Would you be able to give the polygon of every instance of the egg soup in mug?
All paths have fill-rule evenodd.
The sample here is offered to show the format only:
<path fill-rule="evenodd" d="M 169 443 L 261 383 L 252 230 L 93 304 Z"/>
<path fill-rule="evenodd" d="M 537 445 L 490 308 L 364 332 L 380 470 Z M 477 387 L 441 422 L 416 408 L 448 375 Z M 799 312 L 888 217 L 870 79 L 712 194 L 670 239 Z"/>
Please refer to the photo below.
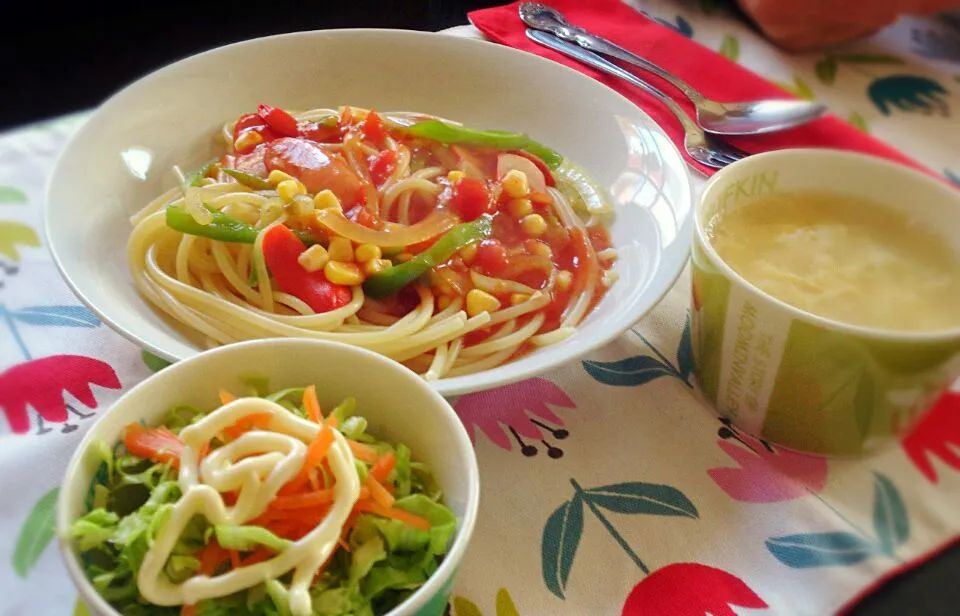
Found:
<path fill-rule="evenodd" d="M 859 197 L 836 192 L 810 190 L 758 196 L 752 200 L 719 208 L 707 225 L 707 236 L 720 258 L 747 281 L 773 297 L 809 313 L 846 324 L 878 329 L 924 332 L 960 327 L 960 255 L 937 233 L 914 222 L 909 213 Z"/>

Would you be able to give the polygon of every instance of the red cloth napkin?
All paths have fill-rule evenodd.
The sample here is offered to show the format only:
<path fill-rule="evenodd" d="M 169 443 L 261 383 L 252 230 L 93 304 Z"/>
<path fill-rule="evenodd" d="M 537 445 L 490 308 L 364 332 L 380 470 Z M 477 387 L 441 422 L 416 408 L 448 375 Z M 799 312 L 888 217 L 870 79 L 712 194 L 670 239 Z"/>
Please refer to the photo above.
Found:
<path fill-rule="evenodd" d="M 547 4 L 563 13 L 572 24 L 585 28 L 614 42 L 653 62 L 689 83 L 708 97 L 725 102 L 787 97 L 791 96 L 776 85 L 677 32 L 653 21 L 618 0 L 548 0 Z M 647 113 L 670 137 L 684 155 L 682 130 L 677 120 L 663 105 L 634 87 L 616 78 L 599 72 L 531 41 L 525 35 L 526 27 L 518 16 L 519 1 L 508 5 L 471 12 L 468 16 L 473 25 L 491 40 L 562 63 L 594 78 L 624 95 Z M 782 132 L 759 136 L 724 138 L 752 153 L 789 148 L 828 147 L 870 154 L 896 161 L 934 175 L 938 175 L 900 152 L 848 124 L 836 116 L 828 115 L 812 123 Z M 671 95 L 695 118 L 694 107 L 679 91 L 651 74 L 639 69 L 630 69 Z M 687 159 L 708 174 L 715 172 Z"/>

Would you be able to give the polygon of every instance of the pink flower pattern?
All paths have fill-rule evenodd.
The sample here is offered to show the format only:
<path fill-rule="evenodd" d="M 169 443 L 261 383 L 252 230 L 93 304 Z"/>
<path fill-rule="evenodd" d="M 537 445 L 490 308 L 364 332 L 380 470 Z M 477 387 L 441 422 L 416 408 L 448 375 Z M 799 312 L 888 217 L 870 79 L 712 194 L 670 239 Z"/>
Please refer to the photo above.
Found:
<path fill-rule="evenodd" d="M 557 426 L 564 426 L 564 421 L 549 408 L 548 404 L 565 408 L 576 408 L 576 405 L 562 389 L 547 379 L 538 377 L 494 389 L 464 395 L 453 405 L 475 444 L 478 429 L 484 433 L 493 443 L 507 451 L 512 451 L 512 442 L 508 431 L 513 431 L 516 435 L 534 440 L 544 439 L 543 429 L 551 430 L 530 417 L 532 416 Z"/>

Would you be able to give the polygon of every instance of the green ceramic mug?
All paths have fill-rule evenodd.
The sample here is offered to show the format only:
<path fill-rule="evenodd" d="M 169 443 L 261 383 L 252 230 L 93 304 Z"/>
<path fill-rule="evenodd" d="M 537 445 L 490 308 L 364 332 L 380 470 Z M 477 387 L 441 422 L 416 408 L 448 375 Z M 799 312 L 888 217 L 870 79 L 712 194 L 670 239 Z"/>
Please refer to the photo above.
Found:
<path fill-rule="evenodd" d="M 783 303 L 750 284 L 723 262 L 710 244 L 705 228 L 718 208 L 734 207 L 759 195 L 800 190 L 830 190 L 855 195 L 891 207 L 906 208 L 918 222 L 939 232 L 960 252 L 960 193 L 937 179 L 899 165 L 868 156 L 829 150 L 797 149 L 754 155 L 719 171 L 708 184 L 697 207 L 692 257 L 692 338 L 697 376 L 702 392 L 719 413 L 745 431 L 793 449 L 820 454 L 848 456 L 867 452 L 907 431 L 960 374 L 960 328 L 933 332 L 894 332 L 849 325 L 823 318 Z"/>

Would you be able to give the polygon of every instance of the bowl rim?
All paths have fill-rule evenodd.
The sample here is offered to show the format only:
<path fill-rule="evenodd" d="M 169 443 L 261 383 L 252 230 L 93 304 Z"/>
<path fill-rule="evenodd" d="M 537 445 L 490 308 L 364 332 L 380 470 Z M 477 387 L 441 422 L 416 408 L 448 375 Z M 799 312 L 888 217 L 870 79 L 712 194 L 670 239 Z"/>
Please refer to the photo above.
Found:
<path fill-rule="evenodd" d="M 679 149 L 663 128 L 653 120 L 648 113 L 611 87 L 575 69 L 547 58 L 482 39 L 452 35 L 447 33 L 385 28 L 343 28 L 339 29 L 298 31 L 248 39 L 212 48 L 182 58 L 146 74 L 116 91 L 96 108 L 89 120 L 94 120 L 107 108 L 133 89 L 163 77 L 202 57 L 224 52 L 229 49 L 275 40 L 320 37 L 340 37 L 377 35 L 410 39 L 443 36 L 446 44 L 469 46 L 506 57 L 521 58 L 552 70 L 558 70 L 629 105 L 637 115 L 639 123 L 647 130 L 662 137 L 666 147 L 661 151 L 676 163 L 668 166 L 678 172 L 677 183 L 683 193 L 681 201 L 687 203 L 691 227 L 695 226 L 697 200 L 689 167 Z M 685 244 L 686 259 L 678 260 L 672 271 L 665 273 L 659 285 L 653 274 L 648 282 L 648 306 L 623 327 L 604 329 L 584 341 L 577 351 L 550 355 L 522 371 L 507 370 L 496 378 L 490 378 L 488 374 L 525 358 L 467 375 L 441 378 L 430 382 L 431 386 L 443 395 L 452 396 L 491 389 L 543 374 L 580 358 L 610 343 L 656 307 L 676 284 L 686 267 L 689 257 L 693 233 L 688 233 L 678 239 Z M 52 238 L 51 193 L 63 166 L 63 162 L 77 143 L 81 142 L 92 129 L 88 121 L 74 133 L 56 158 L 52 171 L 46 182 L 42 207 L 44 236 L 57 270 L 74 295 L 109 327 L 140 348 L 172 362 L 183 361 L 204 352 L 199 348 L 192 356 L 180 357 L 144 339 L 129 328 L 116 322 L 82 291 L 71 276 Z M 664 267 L 661 259 L 657 268 Z M 147 306 L 146 299 L 139 299 Z"/>
<path fill-rule="evenodd" d="M 791 148 L 760 153 L 736 162 L 720 170 L 708 181 L 695 205 L 694 223 L 695 245 L 702 250 L 713 266 L 718 268 L 726 278 L 786 313 L 792 318 L 847 335 L 893 343 L 944 343 L 960 338 L 960 325 L 950 328 L 934 330 L 901 330 L 857 325 L 821 316 L 794 306 L 764 291 L 742 276 L 720 257 L 707 235 L 707 225 L 709 221 L 702 220 L 709 199 L 726 176 L 740 171 L 739 167 L 748 166 L 762 160 L 775 160 L 784 159 L 784 164 L 797 157 L 849 160 L 867 166 L 875 166 L 878 173 L 899 174 L 904 181 L 927 185 L 944 195 L 947 202 L 952 203 L 960 212 L 960 195 L 944 182 L 929 174 L 874 155 L 826 148 Z M 877 203 L 883 207 L 900 208 L 894 204 Z M 844 187 L 837 187 L 837 192 L 844 193 Z"/>
<path fill-rule="evenodd" d="M 393 370 L 408 386 L 421 391 L 433 402 L 435 410 L 448 421 L 450 434 L 446 437 L 453 440 L 466 468 L 466 476 L 460 479 L 468 484 L 465 509 L 450 547 L 439 566 L 413 594 L 384 616 L 410 616 L 441 591 L 444 585 L 455 576 L 475 529 L 479 506 L 480 490 L 479 468 L 475 450 L 465 427 L 448 401 L 418 375 L 403 365 L 375 352 L 341 342 L 296 338 L 250 340 L 214 348 L 171 365 L 145 379 L 127 391 L 102 414 L 88 430 L 74 450 L 64 473 L 56 503 L 55 531 L 61 558 L 74 585 L 83 601 L 89 603 L 98 613 L 123 616 L 100 595 L 85 574 L 68 533 L 72 520 L 67 517 L 67 490 L 63 489 L 69 479 L 75 480 L 79 474 L 85 457 L 98 435 L 98 427 L 110 413 L 115 413 L 142 391 L 157 381 L 168 380 L 174 382 L 195 364 L 217 360 L 224 361 L 231 355 L 252 348 L 275 345 L 292 347 L 291 353 L 303 353 L 307 347 L 322 347 L 333 353 L 353 354 L 372 364 L 375 370 Z"/>

